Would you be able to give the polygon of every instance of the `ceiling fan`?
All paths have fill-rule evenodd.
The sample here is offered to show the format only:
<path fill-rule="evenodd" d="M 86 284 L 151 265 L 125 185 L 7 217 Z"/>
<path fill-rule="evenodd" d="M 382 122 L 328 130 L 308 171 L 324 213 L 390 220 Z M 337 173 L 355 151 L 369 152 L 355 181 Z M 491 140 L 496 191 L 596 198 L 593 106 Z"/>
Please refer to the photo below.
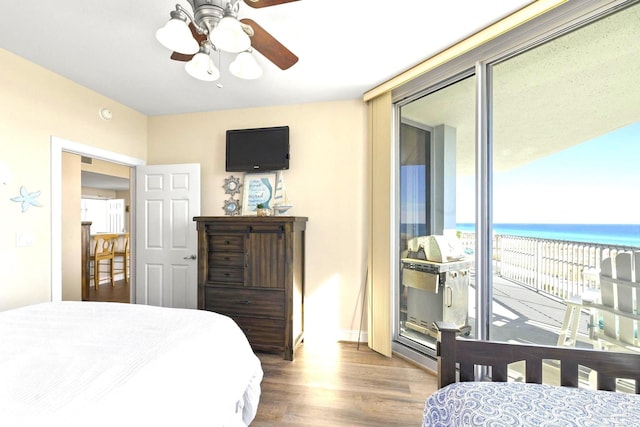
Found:
<path fill-rule="evenodd" d="M 238 12 L 241 0 L 187 0 L 192 7 L 193 15 L 180 5 L 176 3 L 176 9 L 170 13 L 171 17 L 170 21 L 156 32 L 156 37 L 161 44 L 173 51 L 170 59 L 186 62 L 185 69 L 193 77 L 207 81 L 217 80 L 220 75 L 211 58 L 212 53 L 221 51 L 239 54 L 229 66 L 231 73 L 241 78 L 250 79 L 259 77 L 263 72 L 251 54 L 252 48 L 261 53 L 264 57 L 284 71 L 298 62 L 298 57 L 252 19 L 238 19 Z M 269 7 L 300 0 L 243 0 L 247 5 L 253 8 Z"/>

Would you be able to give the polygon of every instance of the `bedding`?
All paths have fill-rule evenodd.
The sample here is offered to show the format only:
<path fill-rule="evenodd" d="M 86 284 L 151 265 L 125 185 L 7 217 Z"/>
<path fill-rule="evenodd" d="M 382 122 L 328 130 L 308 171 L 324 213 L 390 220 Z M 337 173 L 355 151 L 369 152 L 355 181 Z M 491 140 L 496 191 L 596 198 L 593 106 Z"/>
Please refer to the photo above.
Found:
<path fill-rule="evenodd" d="M 131 304 L 88 302 L 51 302 L 0 312 L 0 425 L 13 427 L 43 425 L 50 426 L 179 426 L 238 427 L 248 425 L 254 417 L 257 409 L 263 372 L 259 361 L 239 327 L 228 317 L 207 311 L 165 308 Z"/>
<path fill-rule="evenodd" d="M 481 382 L 463 382 L 451 384 L 437 391 L 426 400 L 422 427 L 494 426 L 569 427 L 595 427 L 612 426 L 628 427 L 640 425 L 640 395 L 555 386 L 531 383 Z"/>

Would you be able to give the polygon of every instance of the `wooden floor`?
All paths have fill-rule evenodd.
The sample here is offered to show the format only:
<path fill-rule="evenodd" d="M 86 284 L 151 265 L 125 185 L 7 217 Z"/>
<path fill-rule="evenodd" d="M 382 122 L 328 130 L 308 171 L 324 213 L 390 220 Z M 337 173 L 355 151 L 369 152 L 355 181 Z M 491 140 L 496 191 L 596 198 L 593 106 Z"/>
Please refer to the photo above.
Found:
<path fill-rule="evenodd" d="M 250 427 L 293 426 L 358 427 L 420 426 L 424 404 L 427 397 L 436 390 L 436 376 L 398 357 L 387 358 L 369 349 L 366 344 L 361 344 L 358 351 L 355 343 L 312 344 L 305 342 L 299 349 L 293 362 L 284 361 L 281 354 L 256 353 L 261 361 L 264 372 L 261 397 L 257 415 Z M 92 287 L 89 292 L 89 301 L 130 302 L 129 286 L 123 280 L 115 283 L 114 288 L 107 284 L 101 285 L 97 291 Z"/>
<path fill-rule="evenodd" d="M 124 279 L 114 283 L 113 287 L 109 283 L 101 284 L 97 290 L 92 286 L 89 287 L 88 301 L 96 301 L 115 302 L 130 303 L 130 288 Z"/>
<path fill-rule="evenodd" d="M 261 400 L 256 418 L 250 427 L 280 426 L 366 426 L 370 427 L 383 426 L 421 426 L 422 414 L 425 400 L 436 388 L 436 376 L 400 358 L 387 358 L 372 351 L 363 343 L 357 351 L 355 343 L 342 343 L 312 346 L 305 343 L 296 354 L 294 362 L 284 361 L 281 355 L 258 353 L 264 372 Z"/>

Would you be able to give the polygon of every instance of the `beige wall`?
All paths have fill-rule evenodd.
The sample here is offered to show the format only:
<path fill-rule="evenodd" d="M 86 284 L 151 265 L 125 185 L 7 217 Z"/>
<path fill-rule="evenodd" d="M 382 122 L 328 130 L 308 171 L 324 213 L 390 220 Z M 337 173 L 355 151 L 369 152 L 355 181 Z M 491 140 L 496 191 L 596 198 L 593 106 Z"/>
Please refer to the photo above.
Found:
<path fill-rule="evenodd" d="M 355 100 L 157 117 L 147 117 L 12 54 L 0 48 L 0 160 L 8 163 L 14 178 L 8 185 L 0 185 L 0 214 L 3 219 L 0 233 L 0 310 L 50 300 L 51 274 L 51 216 L 50 137 L 54 136 L 158 164 L 199 162 L 202 167 L 202 215 L 221 215 L 225 195 L 222 186 L 225 177 L 240 174 L 224 172 L 225 134 L 226 129 L 287 125 L 291 127 L 291 165 L 285 176 L 289 199 L 295 205 L 290 214 L 309 217 L 307 236 L 306 327 L 308 340 L 356 339 L 360 323 L 363 283 L 366 271 L 367 233 L 365 222 L 367 193 L 366 105 L 360 100 Z M 41 191 L 38 201 L 43 207 L 33 207 L 21 214 L 19 204 L 8 199 L 17 196 L 23 184 L 30 192 Z M 16 233 L 32 236 L 32 246 L 16 248 Z M 114 119 L 107 122 L 99 118 L 98 109 L 106 106 L 113 111 Z M 63 259 L 81 259 L 79 254 L 64 253 Z"/>
<path fill-rule="evenodd" d="M 202 215 L 223 215 L 223 201 L 227 198 L 222 187 L 225 178 L 231 175 L 238 177 L 243 174 L 225 172 L 225 130 L 232 129 L 290 125 L 290 169 L 284 173 L 289 200 L 294 206 L 287 214 L 307 217 L 305 326 L 307 340 L 356 340 L 360 322 L 360 310 L 366 265 L 366 216 L 367 182 L 366 104 L 359 100 L 342 101 L 156 117 L 149 117 L 148 164 L 200 163 L 202 176 Z"/>
<path fill-rule="evenodd" d="M 112 162 L 109 162 L 98 159 L 92 159 L 91 164 L 85 163 L 81 163 L 81 170 L 106 175 L 129 179 L 130 175 L 130 167 L 124 165 L 120 165 Z"/>
<path fill-rule="evenodd" d="M 7 185 L 0 185 L 0 310 L 50 300 L 51 278 L 51 171 L 50 138 L 53 136 L 146 160 L 147 117 L 8 52 L 0 48 L 0 145 L 0 159 L 10 167 L 14 179 Z M 41 191 L 37 199 L 42 207 L 32 207 L 22 214 L 19 204 L 9 199 L 18 196 L 22 185 L 30 192 Z M 102 106 L 113 110 L 113 120 L 105 121 L 99 118 L 98 111 Z M 16 234 L 31 237 L 31 246 L 16 247 Z M 76 255 L 64 253 L 63 257 Z"/>
<path fill-rule="evenodd" d="M 72 153 L 63 153 L 62 162 L 62 181 L 63 185 L 62 200 L 62 299 L 77 301 L 82 300 L 81 277 L 81 229 L 78 225 L 81 221 L 81 167 L 80 156 Z M 78 254 L 78 257 L 73 256 L 65 254 Z"/>

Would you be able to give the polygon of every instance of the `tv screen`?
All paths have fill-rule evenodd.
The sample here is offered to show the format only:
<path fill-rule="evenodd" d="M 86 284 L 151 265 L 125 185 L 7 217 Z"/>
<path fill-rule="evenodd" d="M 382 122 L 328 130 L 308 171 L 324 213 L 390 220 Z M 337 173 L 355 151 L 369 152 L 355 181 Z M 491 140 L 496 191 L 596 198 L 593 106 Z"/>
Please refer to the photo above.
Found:
<path fill-rule="evenodd" d="M 226 172 L 244 172 L 261 171 L 282 170 L 289 169 L 289 126 L 285 126 L 250 129 L 226 130 Z"/>

